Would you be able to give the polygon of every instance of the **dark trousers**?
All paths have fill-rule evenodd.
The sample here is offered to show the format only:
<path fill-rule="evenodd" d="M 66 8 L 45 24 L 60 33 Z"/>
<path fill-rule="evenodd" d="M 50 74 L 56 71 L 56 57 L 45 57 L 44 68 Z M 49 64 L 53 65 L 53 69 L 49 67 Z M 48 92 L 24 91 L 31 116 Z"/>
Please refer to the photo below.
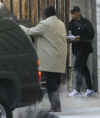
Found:
<path fill-rule="evenodd" d="M 61 107 L 59 94 L 58 89 L 60 84 L 61 74 L 61 73 L 46 72 L 42 72 L 42 74 L 46 81 L 47 85 L 47 87 L 48 97 L 51 104 L 51 109 L 57 112 L 58 110 L 58 112 L 61 111 Z"/>
<path fill-rule="evenodd" d="M 80 91 L 82 84 L 82 78 L 84 77 L 87 89 L 92 89 L 91 78 L 89 70 L 87 64 L 88 57 L 90 53 L 87 52 L 89 51 L 85 51 L 85 52 L 80 50 L 76 50 L 76 52 L 74 54 L 75 58 L 74 63 L 74 68 L 76 83 L 76 88 L 74 89 L 78 89 L 76 90 Z"/>

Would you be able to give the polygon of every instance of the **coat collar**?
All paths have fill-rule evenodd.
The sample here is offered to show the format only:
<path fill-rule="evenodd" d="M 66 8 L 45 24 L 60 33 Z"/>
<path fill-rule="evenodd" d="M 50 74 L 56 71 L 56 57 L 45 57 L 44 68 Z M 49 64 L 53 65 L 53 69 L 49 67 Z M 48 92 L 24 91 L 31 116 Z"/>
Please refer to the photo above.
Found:
<path fill-rule="evenodd" d="M 52 16 L 50 17 L 49 17 L 45 20 L 55 20 L 56 19 L 57 21 L 57 16 Z"/>
<path fill-rule="evenodd" d="M 52 16 L 50 17 L 49 17 L 44 20 L 40 21 L 40 23 L 44 23 L 48 21 L 55 20 L 59 19 L 56 17 L 58 16 Z"/>

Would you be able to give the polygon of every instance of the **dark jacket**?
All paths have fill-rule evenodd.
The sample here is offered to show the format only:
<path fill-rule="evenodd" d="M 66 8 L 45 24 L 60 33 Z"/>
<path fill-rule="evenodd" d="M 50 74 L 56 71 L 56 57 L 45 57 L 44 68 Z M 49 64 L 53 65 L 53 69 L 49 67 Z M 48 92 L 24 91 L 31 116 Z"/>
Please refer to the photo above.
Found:
<path fill-rule="evenodd" d="M 80 20 L 71 20 L 70 24 L 69 22 L 69 26 L 68 30 L 71 30 L 72 34 L 76 36 L 79 35 L 80 36 L 80 40 L 72 43 L 72 47 L 74 48 L 78 48 L 84 52 L 87 51 L 89 53 L 93 51 L 92 46 L 92 41 L 94 37 L 94 30 L 92 25 L 90 21 L 85 18 L 83 18 L 82 15 Z"/>

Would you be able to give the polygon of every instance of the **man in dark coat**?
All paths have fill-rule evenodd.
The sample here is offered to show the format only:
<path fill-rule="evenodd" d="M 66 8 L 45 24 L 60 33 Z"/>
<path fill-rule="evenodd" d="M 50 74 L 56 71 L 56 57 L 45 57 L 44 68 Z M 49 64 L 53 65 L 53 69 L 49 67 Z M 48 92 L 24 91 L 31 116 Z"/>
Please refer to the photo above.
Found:
<path fill-rule="evenodd" d="M 73 54 L 75 57 L 74 65 L 75 69 L 74 67 L 75 72 L 76 86 L 73 90 L 69 95 L 69 96 L 73 96 L 80 95 L 80 89 L 82 85 L 82 77 L 84 77 L 87 88 L 86 93 L 85 91 L 85 96 L 88 96 L 94 93 L 93 89 L 92 91 L 92 86 L 90 73 L 87 65 L 87 62 L 89 54 L 93 51 L 92 44 L 92 40 L 94 36 L 94 30 L 92 25 L 90 21 L 83 17 L 80 12 L 80 8 L 77 6 L 75 6 L 71 11 L 72 19 L 69 24 L 69 28 L 68 30 L 73 34 L 71 35 L 78 36 L 79 38 L 79 40 L 73 40 L 72 43 L 72 50 Z"/>

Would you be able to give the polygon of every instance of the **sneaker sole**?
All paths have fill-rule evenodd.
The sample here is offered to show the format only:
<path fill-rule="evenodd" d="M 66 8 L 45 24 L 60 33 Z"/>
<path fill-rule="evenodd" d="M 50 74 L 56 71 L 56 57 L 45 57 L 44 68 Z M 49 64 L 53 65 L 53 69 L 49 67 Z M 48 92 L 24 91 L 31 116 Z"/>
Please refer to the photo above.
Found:
<path fill-rule="evenodd" d="M 81 94 L 78 94 L 74 95 L 67 95 L 70 97 L 81 96 L 83 96 Z"/>

